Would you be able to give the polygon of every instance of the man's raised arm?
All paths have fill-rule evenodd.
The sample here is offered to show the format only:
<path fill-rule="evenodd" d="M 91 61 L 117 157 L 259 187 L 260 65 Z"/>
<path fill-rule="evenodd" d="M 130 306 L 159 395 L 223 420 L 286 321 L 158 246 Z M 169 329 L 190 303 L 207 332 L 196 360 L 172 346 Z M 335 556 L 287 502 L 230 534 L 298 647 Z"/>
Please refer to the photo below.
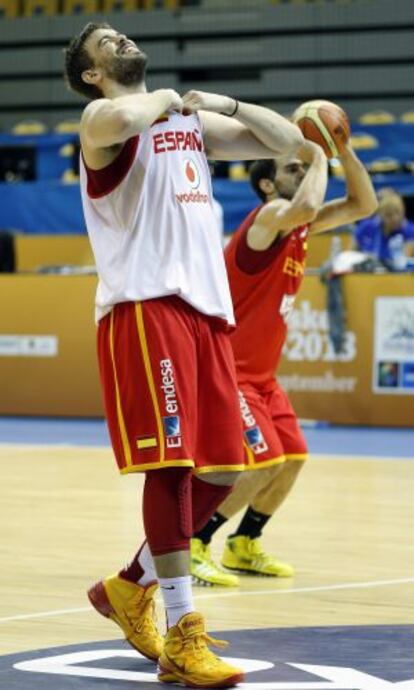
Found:
<path fill-rule="evenodd" d="M 303 136 L 299 128 L 277 113 L 264 107 L 237 101 L 229 96 L 208 93 L 200 91 L 189 91 L 183 98 L 184 109 L 188 112 L 199 112 L 204 128 L 204 139 L 208 157 L 219 160 L 230 160 L 234 159 L 251 160 L 262 158 L 271 158 L 279 153 L 299 148 L 304 142 Z"/>

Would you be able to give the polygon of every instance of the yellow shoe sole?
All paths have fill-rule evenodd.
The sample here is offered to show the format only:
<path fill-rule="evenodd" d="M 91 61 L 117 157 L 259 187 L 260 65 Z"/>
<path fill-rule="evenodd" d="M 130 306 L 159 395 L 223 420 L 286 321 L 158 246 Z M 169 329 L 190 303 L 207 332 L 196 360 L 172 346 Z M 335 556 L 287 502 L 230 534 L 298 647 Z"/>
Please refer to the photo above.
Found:
<path fill-rule="evenodd" d="M 273 573 L 264 572 L 253 567 L 247 565 L 243 566 L 239 565 L 229 565 L 223 561 L 221 563 L 226 569 L 231 570 L 237 572 L 255 575 L 266 577 L 277 577 L 284 578 L 293 577 L 294 573 L 294 570 L 288 571 L 283 572 Z"/>
<path fill-rule="evenodd" d="M 238 587 L 240 583 L 239 582 L 239 578 L 235 575 L 223 573 L 223 579 L 219 582 L 214 582 L 209 580 L 205 577 L 198 575 L 193 572 L 191 576 L 192 576 L 192 583 L 196 585 L 207 587 Z"/>
<path fill-rule="evenodd" d="M 199 688 L 229 688 L 233 687 L 239 683 L 244 681 L 245 675 L 241 672 L 218 681 L 204 682 L 199 683 L 188 679 L 184 675 L 178 671 L 173 672 L 159 665 L 158 670 L 158 680 L 165 683 L 183 683 L 186 687 Z"/>

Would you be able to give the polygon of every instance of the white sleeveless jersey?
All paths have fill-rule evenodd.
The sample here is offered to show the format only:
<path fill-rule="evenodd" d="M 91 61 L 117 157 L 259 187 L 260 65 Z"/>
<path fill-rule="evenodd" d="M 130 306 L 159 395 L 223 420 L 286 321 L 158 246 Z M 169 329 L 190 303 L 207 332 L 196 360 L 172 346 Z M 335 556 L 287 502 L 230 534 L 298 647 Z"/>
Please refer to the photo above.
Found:
<path fill-rule="evenodd" d="M 94 171 L 87 168 L 81 156 L 80 176 L 83 207 L 87 228 L 94 254 L 99 278 L 96 300 L 96 319 L 101 319 L 117 302 L 138 301 L 176 294 L 202 313 L 223 318 L 230 324 L 234 324 L 233 310 L 221 244 L 220 234 L 212 207 L 211 180 L 202 138 L 202 128 L 198 115 L 183 116 L 177 113 L 170 113 L 159 120 L 143 133 L 127 141 L 115 161 L 102 170 Z"/>

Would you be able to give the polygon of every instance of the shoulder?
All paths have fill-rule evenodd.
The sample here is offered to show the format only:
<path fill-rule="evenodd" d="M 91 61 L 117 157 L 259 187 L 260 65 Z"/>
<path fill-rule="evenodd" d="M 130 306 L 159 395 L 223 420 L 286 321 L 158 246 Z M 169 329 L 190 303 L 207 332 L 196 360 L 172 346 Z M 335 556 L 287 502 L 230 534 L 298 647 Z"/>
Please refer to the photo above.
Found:
<path fill-rule="evenodd" d="M 286 210 L 291 206 L 291 202 L 285 199 L 279 198 L 262 205 L 258 214 L 257 213 L 256 221 L 257 223 L 266 222 L 275 218 L 278 213 L 282 213 Z"/>
<path fill-rule="evenodd" d="M 105 112 L 112 103 L 110 99 L 102 98 L 94 100 L 87 104 L 82 113 L 80 123 L 80 136 L 82 147 L 84 147 L 88 139 L 90 128 L 95 126 L 96 120 L 96 116 Z"/>
<path fill-rule="evenodd" d="M 266 249 L 258 249 L 251 246 L 248 240 L 248 235 L 255 223 L 255 219 L 261 211 L 262 206 L 258 206 L 246 218 L 233 235 L 225 250 L 227 269 L 231 272 L 236 268 L 245 275 L 252 276 L 260 273 L 271 266 L 279 255 L 285 243 L 283 239 L 276 238 Z"/>
<path fill-rule="evenodd" d="M 288 226 L 286 218 L 292 203 L 283 199 L 278 199 L 267 203 L 262 206 L 254 218 L 248 231 L 247 238 L 247 244 L 253 250 L 260 251 L 268 249 L 282 230 L 292 230 Z"/>
<path fill-rule="evenodd" d="M 111 100 L 106 98 L 100 98 L 89 102 L 84 109 L 82 113 L 81 120 L 81 127 L 86 122 L 93 116 L 104 108 L 106 109 L 111 102 Z"/>
<path fill-rule="evenodd" d="M 224 254 L 225 252 L 226 261 L 238 249 L 239 245 L 246 246 L 246 236 L 248 231 L 252 225 L 262 206 L 261 204 L 252 210 L 244 219 L 232 234 L 230 239 L 225 248 Z"/>

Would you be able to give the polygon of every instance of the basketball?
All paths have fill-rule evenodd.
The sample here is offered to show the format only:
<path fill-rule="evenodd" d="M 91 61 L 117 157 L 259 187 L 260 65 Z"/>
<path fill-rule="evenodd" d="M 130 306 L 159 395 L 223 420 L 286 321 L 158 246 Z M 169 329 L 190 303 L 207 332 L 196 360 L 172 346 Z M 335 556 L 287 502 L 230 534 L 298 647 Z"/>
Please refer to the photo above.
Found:
<path fill-rule="evenodd" d="M 319 100 L 314 100 L 303 103 L 294 113 L 292 117 L 293 122 L 299 126 L 305 138 L 314 142 L 321 146 L 328 158 L 334 158 L 340 155 L 350 136 L 350 127 L 348 118 L 345 112 L 337 105 L 329 101 Z"/>

